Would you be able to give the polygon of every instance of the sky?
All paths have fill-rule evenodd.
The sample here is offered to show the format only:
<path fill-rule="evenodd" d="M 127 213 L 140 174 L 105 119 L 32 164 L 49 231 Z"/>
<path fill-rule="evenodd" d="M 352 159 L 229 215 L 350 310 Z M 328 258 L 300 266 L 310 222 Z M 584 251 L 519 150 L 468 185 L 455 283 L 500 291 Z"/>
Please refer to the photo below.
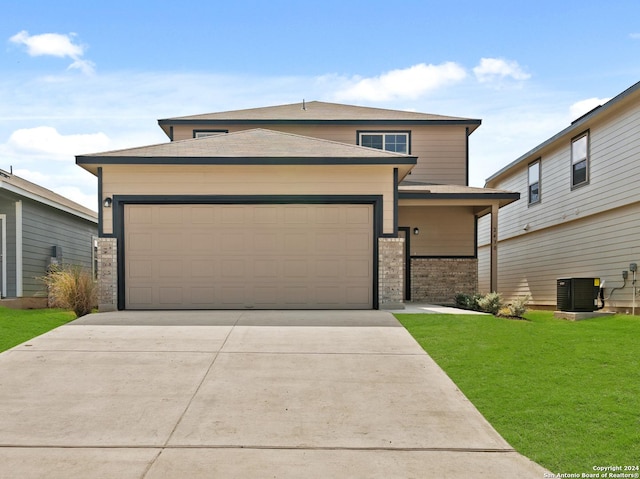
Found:
<path fill-rule="evenodd" d="M 44 186 L 96 211 L 97 178 L 74 164 L 76 155 L 161 143 L 170 141 L 157 125 L 157 119 L 315 100 L 481 119 L 483 124 L 470 137 L 470 186 L 483 186 L 486 178 L 569 125 L 571 121 L 640 81 L 640 1 L 587 2 L 570 0 L 508 1 L 354 0 L 245 0 L 197 2 L 190 0 L 136 0 L 100 2 L 56 0 L 0 0 L 0 168 Z"/>

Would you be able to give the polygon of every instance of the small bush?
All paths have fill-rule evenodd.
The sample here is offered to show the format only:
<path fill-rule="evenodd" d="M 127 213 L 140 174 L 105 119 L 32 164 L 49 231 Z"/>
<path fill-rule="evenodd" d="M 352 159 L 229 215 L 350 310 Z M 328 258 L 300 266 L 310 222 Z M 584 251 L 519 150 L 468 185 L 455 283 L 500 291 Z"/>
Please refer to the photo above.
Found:
<path fill-rule="evenodd" d="M 478 300 L 478 305 L 482 311 L 495 315 L 498 314 L 503 305 L 502 299 L 499 293 L 495 292 L 487 294 L 479 299 Z"/>
<path fill-rule="evenodd" d="M 519 297 L 510 304 L 509 304 L 507 308 L 508 314 L 510 316 L 521 318 L 527 310 L 527 305 L 531 297 L 527 295 L 523 297 Z"/>
<path fill-rule="evenodd" d="M 70 265 L 53 268 L 46 276 L 40 279 L 47 285 L 49 290 L 50 302 L 50 306 L 60 308 L 73 310 L 78 318 L 92 312 L 92 309 L 97 306 L 97 286 L 90 271 L 78 266 Z"/>
<path fill-rule="evenodd" d="M 476 293 L 472 294 L 462 293 L 457 293 L 455 296 L 455 302 L 458 307 L 469 310 L 479 311 L 478 301 L 482 296 Z"/>

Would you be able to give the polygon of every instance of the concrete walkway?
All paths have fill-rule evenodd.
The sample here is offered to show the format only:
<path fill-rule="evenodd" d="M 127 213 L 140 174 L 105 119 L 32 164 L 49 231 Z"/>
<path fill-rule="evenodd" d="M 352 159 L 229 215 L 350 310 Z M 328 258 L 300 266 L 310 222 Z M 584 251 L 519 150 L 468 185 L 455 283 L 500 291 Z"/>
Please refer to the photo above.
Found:
<path fill-rule="evenodd" d="M 106 313 L 87 316 L 0 354 L 0 478 L 121 478 L 450 478 L 489 477 L 542 478 L 546 470 L 513 451 L 389 312 L 379 311 L 197 312 L 128 312 Z"/>

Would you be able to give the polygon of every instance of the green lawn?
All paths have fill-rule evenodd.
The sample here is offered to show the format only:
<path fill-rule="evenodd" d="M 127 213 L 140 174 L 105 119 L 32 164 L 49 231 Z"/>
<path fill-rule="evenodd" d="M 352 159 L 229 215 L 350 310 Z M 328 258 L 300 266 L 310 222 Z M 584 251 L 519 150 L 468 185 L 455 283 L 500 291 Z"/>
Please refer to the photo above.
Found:
<path fill-rule="evenodd" d="M 592 473 L 595 465 L 640 465 L 640 317 L 623 315 L 572 322 L 553 318 L 553 312 L 539 312 L 526 313 L 527 320 L 515 320 L 473 315 L 397 314 L 398 319 L 506 440 L 518 451 L 555 473 Z"/>
<path fill-rule="evenodd" d="M 6 350 L 68 322 L 76 318 L 75 313 L 56 309 L 16 310 L 0 307 L 0 352 Z"/>

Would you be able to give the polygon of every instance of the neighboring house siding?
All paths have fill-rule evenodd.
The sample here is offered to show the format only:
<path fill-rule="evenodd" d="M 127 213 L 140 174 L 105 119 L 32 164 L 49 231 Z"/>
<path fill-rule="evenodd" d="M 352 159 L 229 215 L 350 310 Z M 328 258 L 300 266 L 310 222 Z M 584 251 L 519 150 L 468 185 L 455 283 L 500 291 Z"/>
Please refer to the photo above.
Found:
<path fill-rule="evenodd" d="M 53 246 L 60 246 L 62 251 L 62 262 L 66 264 L 72 264 L 91 269 L 92 247 L 92 237 L 97 234 L 97 225 L 47 206 L 41 205 L 29 200 L 23 200 L 23 296 L 31 296 L 45 294 L 46 290 L 39 278 L 45 274 L 52 254 Z"/>
<path fill-rule="evenodd" d="M 566 277 L 600 277 L 606 281 L 605 288 L 608 297 L 611 288 L 623 286 L 621 271 L 629 269 L 629 262 L 640 262 L 640 202 L 632 205 L 574 221 L 551 229 L 536 232 L 499 242 L 499 290 L 508 299 L 518 296 L 531 295 L 533 304 L 552 306 L 556 304 L 556 279 Z M 632 294 L 630 278 L 625 289 L 614 292 L 607 305 L 613 307 L 627 307 L 631 305 Z M 487 271 L 489 247 L 485 246 L 478 250 L 481 261 L 479 265 L 480 277 Z M 482 281 L 479 286 L 480 291 L 488 291 L 488 284 Z"/>
<path fill-rule="evenodd" d="M 391 132 L 395 131 L 410 132 L 410 154 L 418 157 L 417 165 L 413 169 L 407 180 L 441 184 L 467 185 L 467 157 L 466 128 L 462 126 L 451 126 L 433 125 L 429 126 L 377 125 L 364 124 L 343 126 L 339 125 L 302 125 L 260 124 L 260 128 L 340 142 L 348 144 L 357 144 L 357 131 L 368 131 Z M 204 128 L 200 125 L 175 125 L 173 141 L 193 138 L 193 131 Z M 257 127 L 253 125 L 216 125 L 215 128 L 225 129 L 231 133 Z"/>
<path fill-rule="evenodd" d="M 640 198 L 638 194 L 640 149 L 640 103 L 625 102 L 584 121 L 582 125 L 546 146 L 502 176 L 488 182 L 488 187 L 522 192 L 522 199 L 500 210 L 499 221 L 499 270 L 498 290 L 508 297 L 531 293 L 535 304 L 554 305 L 556 300 L 555 282 L 558 277 L 596 276 L 606 280 L 606 290 L 622 285 L 622 270 L 627 270 L 631 262 L 640 263 Z M 588 184 L 571 189 L 571 139 L 585 131 L 589 132 L 590 147 Z M 527 164 L 541 157 L 540 203 L 529 206 L 527 200 Z M 488 267 L 489 239 L 488 219 L 480 219 L 478 233 L 480 278 L 484 278 Z M 615 291 L 610 306 L 627 307 L 632 303 L 628 285 L 626 290 Z M 487 289 L 486 283 L 481 279 L 480 289 Z"/>
<path fill-rule="evenodd" d="M 6 215 L 6 250 L 7 256 L 2 261 L 6 261 L 7 281 L 7 297 L 16 297 L 16 249 L 15 234 L 16 230 L 15 213 L 15 202 L 16 201 L 4 198 L 0 198 L 0 214 Z"/>
<path fill-rule="evenodd" d="M 393 233 L 394 225 L 394 186 L 391 180 L 394 168 L 385 166 L 256 166 L 217 166 L 213 167 L 159 166 L 139 166 L 134 169 L 125 165 L 109 165 L 103 167 L 104 178 L 103 187 L 103 196 L 126 195 L 357 195 L 383 195 L 383 225 L 385 233 Z M 103 209 L 103 233 L 112 234 L 112 209 Z"/>

